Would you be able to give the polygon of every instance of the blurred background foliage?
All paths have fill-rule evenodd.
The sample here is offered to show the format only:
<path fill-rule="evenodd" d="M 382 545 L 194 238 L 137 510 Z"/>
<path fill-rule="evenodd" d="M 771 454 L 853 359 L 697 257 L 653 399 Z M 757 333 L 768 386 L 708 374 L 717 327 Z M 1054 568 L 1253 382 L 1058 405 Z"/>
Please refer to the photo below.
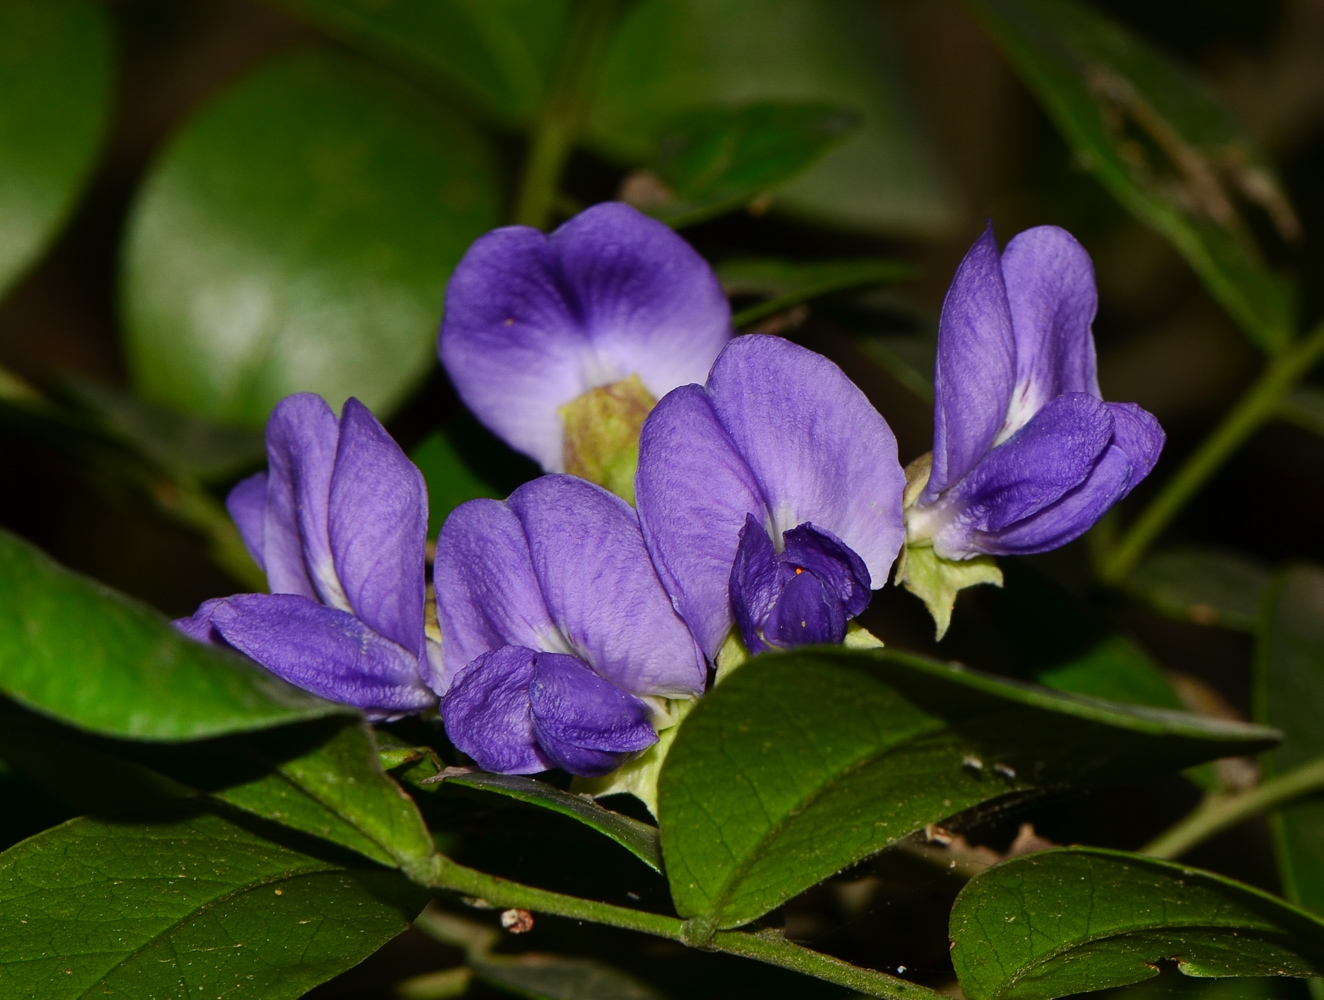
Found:
<path fill-rule="evenodd" d="M 865 623 L 889 643 L 1092 694 L 1240 717 L 1295 708 L 1305 730 L 1322 696 L 1272 687 L 1269 661 L 1321 663 L 1324 591 L 1313 568 L 1274 577 L 1286 563 L 1324 560 L 1324 390 L 1301 385 L 1163 528 L 1151 555 L 1095 573 L 1095 558 L 1199 446 L 1216 422 L 1324 311 L 1324 0 L 1105 0 L 1070 6 L 1043 0 L 629 0 L 301 0 L 2 0 L 0 21 L 0 522 L 72 566 L 180 616 L 205 598 L 262 585 L 219 506 L 227 486 L 262 463 L 260 427 L 275 400 L 299 389 L 367 401 L 429 474 L 434 534 L 446 510 L 471 495 L 501 495 L 534 471 L 465 418 L 434 359 L 447 274 L 476 235 L 511 220 L 553 223 L 596 201 L 621 197 L 675 224 L 718 268 L 743 328 L 782 333 L 834 357 L 865 390 L 896 431 L 904 463 L 930 448 L 932 336 L 953 268 L 989 218 L 1003 241 L 1033 224 L 1065 225 L 1094 255 L 1101 297 L 1096 330 L 1105 398 L 1140 402 L 1164 423 L 1170 444 L 1154 476 L 1091 538 L 1050 555 L 1006 564 L 1008 587 L 967 592 L 940 647 L 920 602 L 893 587 L 878 593 Z M 812 892 L 788 911 L 788 933 L 866 965 L 903 964 L 944 975 L 942 918 L 956 888 L 898 854 Z M 1194 804 L 1196 786 L 1176 779 L 1032 808 L 1036 828 L 1053 839 L 1136 848 Z M 1196 850 L 1191 861 L 1282 891 L 1266 824 L 1246 824 Z M 637 960 L 661 984 L 725 966 L 660 944 Z M 417 934 L 392 944 L 372 968 L 423 971 L 434 964 Z M 36 795 L 5 842 L 59 818 L 59 808 Z M 1005 849 L 1020 822 L 992 814 L 969 836 Z M 1324 823 L 1318 811 L 1282 821 L 1307 842 Z M 1237 775 L 1209 768 L 1190 777 L 1205 787 L 1236 787 Z M 1285 622 L 1288 638 L 1254 645 L 1266 622 Z M 563 177 L 539 191 L 526 162 Z M 743 987 L 763 992 L 778 974 L 757 971 Z M 372 971 L 323 990 L 350 996 Z M 565 929 L 551 921 L 544 947 L 564 945 Z"/>

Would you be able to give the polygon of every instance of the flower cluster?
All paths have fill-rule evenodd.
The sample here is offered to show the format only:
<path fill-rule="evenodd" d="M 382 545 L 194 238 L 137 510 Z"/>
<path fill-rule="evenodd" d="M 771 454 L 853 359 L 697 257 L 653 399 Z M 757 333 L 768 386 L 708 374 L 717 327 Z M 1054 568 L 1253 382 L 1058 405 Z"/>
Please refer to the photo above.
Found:
<path fill-rule="evenodd" d="M 586 777 L 604 776 L 657 743 L 683 703 L 702 695 L 722 654 L 841 642 L 902 554 L 897 579 L 929 600 L 987 555 L 1044 551 L 1079 536 L 1151 470 L 1164 440 L 1155 420 L 1135 405 L 1103 403 L 1097 386 L 1091 329 L 1096 297 L 1088 256 L 1066 232 L 1048 226 L 1022 233 L 1000 255 L 990 229 L 960 266 L 943 310 L 938 345 L 934 453 L 902 471 L 893 432 L 862 393 L 832 361 L 781 338 L 732 335 L 729 307 L 709 266 L 670 229 L 620 204 L 593 207 L 548 236 L 522 226 L 496 230 L 475 243 L 452 277 L 440 337 L 440 356 L 462 399 L 488 427 L 547 471 L 503 501 L 475 499 L 453 511 L 437 538 L 433 575 L 436 622 L 425 615 L 426 492 L 420 476 L 370 412 L 351 398 L 339 421 L 321 398 L 299 394 L 280 403 L 267 428 L 269 470 L 236 486 L 228 506 L 253 556 L 267 573 L 271 593 L 209 601 L 178 627 L 201 640 L 229 644 L 294 684 L 384 719 L 438 706 L 451 742 L 485 769 L 530 774 L 555 767 Z"/>

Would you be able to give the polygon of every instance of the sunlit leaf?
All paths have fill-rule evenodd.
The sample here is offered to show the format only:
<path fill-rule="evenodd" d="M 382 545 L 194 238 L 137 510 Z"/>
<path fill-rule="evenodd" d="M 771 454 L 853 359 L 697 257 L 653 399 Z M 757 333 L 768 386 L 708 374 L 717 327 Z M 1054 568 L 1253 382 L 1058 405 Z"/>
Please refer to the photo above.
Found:
<path fill-rule="evenodd" d="M 734 107 L 759 102 L 824 102 L 850 109 L 860 116 L 861 126 L 855 134 L 776 195 L 775 207 L 833 225 L 873 231 L 927 232 L 948 224 L 952 209 L 946 185 L 907 88 L 882 8 L 862 0 L 642 0 L 627 7 L 608 56 L 589 116 L 588 139 L 599 151 L 636 166 L 651 161 L 656 141 L 680 115 L 718 104 Z"/>
<path fill-rule="evenodd" d="M 457 92 L 483 112 L 506 124 L 527 123 L 542 101 L 571 6 L 570 0 L 276 0 L 280 5 L 324 29 L 329 34 L 389 62 Z"/>
<path fill-rule="evenodd" d="M 1123 781 L 1273 745 L 1273 730 L 1060 694 L 902 653 L 807 650 L 759 657 L 742 667 L 702 699 L 682 726 L 659 781 L 660 826 L 665 863 L 677 911 L 718 928 L 747 923 L 831 874 L 931 824 L 986 802 L 1076 783 Z"/>
<path fill-rule="evenodd" d="M 277 1000 L 301 997 L 308 989 L 357 964 L 407 927 L 427 897 L 396 872 L 358 869 L 265 839 L 260 833 L 215 815 L 202 813 L 149 824 L 77 819 L 25 841 L 0 856 L 0 926 L 5 927 L 5 947 L 0 959 L 0 998 L 61 1000 L 106 995 L 138 997 L 199 996 Z"/>
<path fill-rule="evenodd" d="M 1236 552 L 1205 546 L 1160 551 L 1147 558 L 1124 583 L 1125 589 L 1160 614 L 1183 621 L 1249 631 L 1255 628 L 1270 576 L 1268 568 L 1256 560 Z"/>
<path fill-rule="evenodd" d="M 196 115 L 172 141 L 149 175 L 130 220 L 123 299 L 131 372 L 142 396 L 175 409 L 223 422 L 261 425 L 278 399 L 294 391 L 318 391 L 336 407 L 352 394 L 385 417 L 435 365 L 435 340 L 448 273 L 473 239 L 498 223 L 498 181 L 488 147 L 480 135 L 399 79 L 345 56 L 314 50 L 283 56 L 242 78 Z"/>
<path fill-rule="evenodd" d="M 0 6 L 0 298 L 30 263 L 44 251 L 70 213 L 90 173 L 107 130 L 111 108 L 112 50 L 110 31 L 103 5 L 87 0 L 8 0 Z"/>
<path fill-rule="evenodd" d="M 1092 848 L 1067 848 L 1036 853 L 1004 862 L 976 875 L 959 894 L 951 915 L 952 958 L 964 995 L 972 1000 L 1042 1000 L 1139 982 L 1158 975 L 1160 960 L 1175 961 L 1184 973 L 1194 976 L 1317 976 L 1324 972 L 1324 923 L 1268 894 L 1219 875 L 1145 857 Z"/>
<path fill-rule="evenodd" d="M 84 729 L 109 735 L 151 740 L 185 740 L 267 728 L 279 724 L 352 711 L 293 688 L 241 656 L 184 638 L 159 614 L 133 600 L 63 568 L 16 537 L 0 531 L 0 688 L 0 692 L 30 707 Z"/>
<path fill-rule="evenodd" d="M 1261 758 L 1268 773 L 1285 771 L 1324 755 L 1324 628 L 1324 571 L 1312 565 L 1287 569 L 1273 584 L 1260 630 L 1255 663 L 1256 715 L 1285 732 L 1283 745 Z M 1324 915 L 1324 797 L 1318 794 L 1296 801 L 1278 810 L 1273 822 L 1280 875 L 1285 896 L 1315 913 Z"/>
<path fill-rule="evenodd" d="M 1042 103 L 1083 164 L 1131 214 L 1166 237 L 1194 269 L 1209 290 L 1255 343 L 1267 350 L 1278 350 L 1295 334 L 1292 295 L 1287 285 L 1269 270 L 1236 205 L 1242 200 L 1258 204 L 1288 237 L 1295 237 L 1299 225 L 1269 161 L 1208 87 L 1177 64 L 1149 48 L 1080 0 L 969 0 L 1026 84 Z"/>

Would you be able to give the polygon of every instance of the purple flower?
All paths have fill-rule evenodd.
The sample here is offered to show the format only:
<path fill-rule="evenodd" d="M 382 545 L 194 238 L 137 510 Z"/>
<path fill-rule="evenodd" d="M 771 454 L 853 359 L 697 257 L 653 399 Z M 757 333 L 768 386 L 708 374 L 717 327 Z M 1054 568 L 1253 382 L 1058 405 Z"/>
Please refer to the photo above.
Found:
<path fill-rule="evenodd" d="M 604 203 L 588 209 L 550 234 L 519 225 L 491 231 L 473 244 L 450 277 L 439 343 L 440 357 L 463 401 L 486 427 L 550 472 L 565 471 L 565 431 L 560 409 L 596 388 L 614 385 L 636 374 L 653 401 L 680 384 L 701 381 L 731 335 L 729 306 L 717 279 L 705 261 L 668 227 L 621 203 Z"/>
<path fill-rule="evenodd" d="M 706 678 L 706 662 L 653 571 L 634 512 L 626 502 L 594 484 L 566 475 L 549 475 L 521 486 L 507 501 L 473 500 L 452 511 L 439 534 L 434 572 L 446 670 L 432 675 L 432 687 L 444 694 L 442 714 L 450 740 L 485 769 L 506 773 L 530 773 L 558 767 L 582 776 L 602 775 L 657 741 L 649 699 L 693 697 L 702 691 Z"/>
<path fill-rule="evenodd" d="M 640 522 L 658 574 L 707 655 L 715 658 L 734 621 L 752 653 L 769 646 L 841 642 L 848 620 L 867 606 L 871 588 L 884 585 L 903 538 L 902 495 L 905 482 L 892 432 L 861 391 L 828 359 L 777 337 L 751 335 L 734 339 L 716 361 L 705 386 L 691 385 L 674 390 L 661 401 L 642 427 L 636 491 Z"/>
<path fill-rule="evenodd" d="M 1098 385 L 1091 325 L 1097 307 L 1093 271 L 1087 253 L 1066 230 L 1045 225 L 1017 235 L 999 256 L 991 225 L 963 259 L 945 300 L 940 321 L 936 374 L 935 431 L 931 473 L 908 518 L 910 544 L 931 542 L 938 557 L 955 560 L 987 555 L 1044 552 L 1077 538 L 1150 472 L 1164 444 L 1164 433 L 1153 416 L 1133 403 L 1103 403 Z"/>
<path fill-rule="evenodd" d="M 250 553 L 267 574 L 271 594 L 245 594 L 205 602 L 193 616 L 174 624 L 198 640 L 231 645 L 289 682 L 325 698 L 359 707 L 377 719 L 423 710 L 436 701 L 421 677 L 419 663 L 439 654 L 438 645 L 424 636 L 426 492 L 422 476 L 368 409 L 356 399 L 348 399 L 339 422 L 321 396 L 300 393 L 281 400 L 269 420 L 266 433 L 269 469 L 241 482 L 231 491 L 226 503 Z"/>

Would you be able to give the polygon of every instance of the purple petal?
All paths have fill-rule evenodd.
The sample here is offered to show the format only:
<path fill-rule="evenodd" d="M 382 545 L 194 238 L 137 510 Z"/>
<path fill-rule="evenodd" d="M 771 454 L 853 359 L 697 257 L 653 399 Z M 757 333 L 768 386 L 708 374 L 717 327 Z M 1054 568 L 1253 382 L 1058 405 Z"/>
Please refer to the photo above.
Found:
<path fill-rule="evenodd" d="M 686 621 L 707 656 L 715 658 L 733 623 L 728 587 L 742 528 L 750 514 L 766 529 L 769 513 L 752 473 L 718 420 L 705 391 L 697 385 L 678 388 L 662 399 L 643 424 L 635 486 L 638 517 L 654 565 L 682 618 Z"/>
<path fill-rule="evenodd" d="M 519 646 L 503 646 L 487 652 L 460 670 L 442 703 L 441 713 L 447 734 L 453 744 L 485 770 L 513 774 L 535 773 L 556 766 L 538 747 L 531 716 L 529 687 L 535 672 L 536 650 Z"/>
<path fill-rule="evenodd" d="M 1129 489 L 1128 484 L 1134 475 L 1134 465 L 1126 454 L 1117 446 L 1109 446 L 1086 481 L 1056 502 L 1033 515 L 993 533 L 975 533 L 972 543 L 979 551 L 994 555 L 1025 554 L 1048 551 L 1073 541 L 1096 523 Z"/>
<path fill-rule="evenodd" d="M 429 683 L 438 693 L 445 694 L 458 673 L 481 654 L 507 645 L 541 649 L 559 633 L 547 609 L 534 570 L 524 530 L 517 517 L 503 502 L 483 498 L 465 503 L 450 513 L 439 534 L 434 565 L 434 578 L 445 668 L 443 677 L 429 669 Z"/>
<path fill-rule="evenodd" d="M 1098 305 L 1092 263 L 1084 248 L 1066 231 L 1054 226 L 1042 226 L 1022 232 L 1009 242 L 1001 262 L 1014 330 L 1017 376 L 1007 421 L 999 435 L 1005 439 L 1021 427 L 1049 400 L 1066 393 L 1086 393 L 1100 398 L 1091 325 Z"/>
<path fill-rule="evenodd" d="M 1113 418 L 1104 403 L 1089 394 L 1075 393 L 1058 397 L 1046 405 L 1013 437 L 993 450 L 942 499 L 953 508 L 953 518 L 935 535 L 934 546 L 941 557 L 959 559 L 986 548 L 976 538 L 995 534 L 1059 501 L 1087 479 L 1113 436 Z"/>
<path fill-rule="evenodd" d="M 563 469 L 563 426 L 557 409 L 592 388 L 593 350 L 568 289 L 564 288 L 551 245 L 544 234 L 528 227 L 508 227 L 487 233 L 472 245 L 450 278 L 439 342 L 440 357 L 461 398 L 481 422 L 506 442 L 552 472 Z"/>
<path fill-rule="evenodd" d="M 631 693 L 681 697 L 702 692 L 706 678 L 705 660 L 654 571 L 634 512 L 625 501 L 594 484 L 567 475 L 552 475 L 522 485 L 507 502 L 524 527 L 533 564 L 548 611 L 572 649 L 606 679 Z"/>
<path fill-rule="evenodd" d="M 730 601 L 735 620 L 747 648 L 752 654 L 761 652 L 768 647 L 759 634 L 771 614 L 785 585 L 773 543 L 762 523 L 752 515 L 748 515 L 739 537 L 737 552 L 730 573 Z"/>
<path fill-rule="evenodd" d="M 337 574 L 352 609 L 371 629 L 418 655 L 423 656 L 427 495 L 423 477 L 370 411 L 354 397 L 345 403 L 330 493 L 329 536 Z"/>
<path fill-rule="evenodd" d="M 840 601 L 825 582 L 813 574 L 806 572 L 794 577 L 787 583 L 764 628 L 764 636 L 770 644 L 784 648 L 810 644 L 839 644 L 846 634 L 847 617 Z"/>
<path fill-rule="evenodd" d="M 656 399 L 680 385 L 702 382 L 719 353 L 731 338 L 730 308 L 719 281 L 705 260 L 669 227 L 620 202 L 595 205 L 562 226 L 551 236 L 567 287 L 573 290 L 585 326 L 599 357 L 608 358 L 618 374 L 599 376 L 609 382 L 636 372 Z"/>
<path fill-rule="evenodd" d="M 1166 437 L 1156 418 L 1135 403 L 1107 403 L 1106 405 L 1114 420 L 1114 431 L 1113 444 L 1127 454 L 1132 464 L 1132 474 L 1126 488 L 1126 494 L 1151 472 L 1164 446 Z"/>
<path fill-rule="evenodd" d="M 266 434 L 269 472 L 264 539 L 264 563 L 271 593 L 299 594 L 347 611 L 349 607 L 335 575 L 328 534 L 330 485 L 339 434 L 337 419 L 320 395 L 302 393 L 286 397 L 277 405 L 268 422 Z"/>
<path fill-rule="evenodd" d="M 752 335 L 735 339 L 715 362 L 707 386 L 715 413 L 753 473 L 771 512 L 774 533 L 782 533 L 809 521 L 832 532 L 863 559 L 871 577 L 883 584 L 904 538 L 902 499 L 905 482 L 892 430 L 868 400 L 835 364 L 818 354 L 777 337 Z M 700 482 L 697 488 L 710 490 L 714 484 Z"/>
<path fill-rule="evenodd" d="M 1011 314 L 997 245 L 990 225 L 964 258 L 947 293 L 941 312 L 935 373 L 934 443 L 932 473 L 920 500 L 923 505 L 931 504 L 941 492 L 966 475 L 991 447 L 1006 418 L 1016 378 L 1016 358 Z M 876 579 L 883 579 L 870 564 L 870 571 Z"/>
<path fill-rule="evenodd" d="M 820 579 L 841 603 L 847 617 L 855 617 L 864 611 L 871 599 L 871 578 L 867 568 L 859 556 L 832 533 L 807 522 L 784 534 L 784 557 L 789 566 L 802 568 Z"/>
<path fill-rule="evenodd" d="M 374 717 L 388 717 L 424 710 L 436 701 L 418 674 L 416 660 L 407 650 L 372 631 L 355 616 L 297 595 L 247 594 L 228 598 L 213 609 L 212 624 L 228 643 L 286 681 L 329 700 L 356 706 Z"/>
<path fill-rule="evenodd" d="M 186 635 L 200 642 L 215 645 L 226 645 L 225 640 L 212 624 L 212 616 L 216 608 L 227 599 L 218 598 L 204 601 L 192 616 L 175 620 L 171 623 L 175 628 Z"/>
<path fill-rule="evenodd" d="M 268 476 L 266 472 L 259 472 L 241 481 L 231 490 L 226 499 L 226 508 L 239 531 L 247 550 L 259 567 L 264 569 L 264 542 Z"/>
<path fill-rule="evenodd" d="M 440 356 L 463 401 L 488 428 L 551 472 L 563 470 L 563 429 L 558 409 L 590 389 L 637 373 L 656 398 L 680 384 L 701 380 L 730 335 L 729 306 L 710 267 L 671 229 L 621 204 L 602 204 L 587 210 L 549 236 L 523 226 L 498 229 L 477 240 L 457 267 L 449 283 L 440 340 Z"/>
<path fill-rule="evenodd" d="M 647 708 L 641 701 L 600 677 L 578 658 L 562 654 L 541 653 L 537 655 L 535 674 L 528 690 L 533 726 L 540 746 L 556 765 L 573 774 L 590 777 L 609 773 L 623 762 L 624 755 L 640 752 L 658 741 L 649 720 Z"/>

